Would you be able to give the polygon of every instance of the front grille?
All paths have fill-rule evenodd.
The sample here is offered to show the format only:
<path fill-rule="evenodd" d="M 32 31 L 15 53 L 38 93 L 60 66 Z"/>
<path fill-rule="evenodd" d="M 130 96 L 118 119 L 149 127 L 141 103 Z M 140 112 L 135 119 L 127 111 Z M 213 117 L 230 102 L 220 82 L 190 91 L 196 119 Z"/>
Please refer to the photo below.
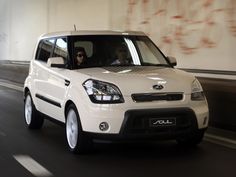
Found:
<path fill-rule="evenodd" d="M 125 113 L 125 120 L 122 127 L 121 133 L 122 133 L 126 135 L 152 135 L 165 135 L 168 137 L 175 137 L 179 134 L 185 134 L 196 128 L 197 126 L 196 118 L 194 113 L 191 109 L 185 108 L 177 108 L 169 109 L 165 108 L 167 109 L 162 109 L 134 110 L 130 110 Z M 174 118 L 176 121 L 176 125 L 172 126 L 166 126 L 154 127 L 150 126 L 150 119 L 154 119 L 152 118 Z"/>
<path fill-rule="evenodd" d="M 183 94 L 181 93 L 142 93 L 140 94 L 132 94 L 131 96 L 133 100 L 133 101 L 138 102 L 143 102 L 160 101 L 175 101 L 182 100 L 183 98 Z"/>

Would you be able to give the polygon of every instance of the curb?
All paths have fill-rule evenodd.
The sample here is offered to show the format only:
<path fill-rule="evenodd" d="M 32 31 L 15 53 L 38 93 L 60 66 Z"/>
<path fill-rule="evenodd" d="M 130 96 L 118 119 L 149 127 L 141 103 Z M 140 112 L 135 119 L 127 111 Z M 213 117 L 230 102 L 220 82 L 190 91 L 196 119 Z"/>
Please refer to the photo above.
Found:
<path fill-rule="evenodd" d="M 212 143 L 224 146 L 232 149 L 236 149 L 236 140 L 231 139 L 219 136 L 212 134 L 210 134 L 206 133 L 204 137 L 204 140 Z"/>

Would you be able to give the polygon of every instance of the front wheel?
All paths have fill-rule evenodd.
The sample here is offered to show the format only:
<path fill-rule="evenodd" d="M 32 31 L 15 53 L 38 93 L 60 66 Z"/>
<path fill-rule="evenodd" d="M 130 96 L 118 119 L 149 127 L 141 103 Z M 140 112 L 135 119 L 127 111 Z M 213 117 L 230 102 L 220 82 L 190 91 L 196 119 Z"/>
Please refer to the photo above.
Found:
<path fill-rule="evenodd" d="M 91 150 L 92 145 L 92 141 L 82 130 L 82 129 L 79 117 L 78 112 L 76 108 L 72 103 L 67 109 L 66 114 L 66 137 L 69 149 L 71 151 L 74 153 L 84 153 L 89 151 L 90 150 Z"/>
<path fill-rule="evenodd" d="M 31 129 L 40 129 L 42 127 L 44 120 L 44 119 L 36 109 L 32 100 L 32 98 L 29 92 L 27 92 L 26 95 L 24 105 L 24 112 L 25 122 L 28 128 Z"/>

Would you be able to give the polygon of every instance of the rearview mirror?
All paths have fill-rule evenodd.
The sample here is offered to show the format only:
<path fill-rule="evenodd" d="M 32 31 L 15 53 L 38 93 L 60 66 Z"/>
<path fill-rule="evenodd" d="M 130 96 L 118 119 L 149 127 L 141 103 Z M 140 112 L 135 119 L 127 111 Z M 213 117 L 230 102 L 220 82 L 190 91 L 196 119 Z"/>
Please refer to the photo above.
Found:
<path fill-rule="evenodd" d="M 47 64 L 48 67 L 52 67 L 65 68 L 65 62 L 63 58 L 61 57 L 52 57 L 48 59 Z"/>
<path fill-rule="evenodd" d="M 175 57 L 169 56 L 167 56 L 168 61 L 169 61 L 172 66 L 176 66 L 177 65 L 177 61 Z"/>

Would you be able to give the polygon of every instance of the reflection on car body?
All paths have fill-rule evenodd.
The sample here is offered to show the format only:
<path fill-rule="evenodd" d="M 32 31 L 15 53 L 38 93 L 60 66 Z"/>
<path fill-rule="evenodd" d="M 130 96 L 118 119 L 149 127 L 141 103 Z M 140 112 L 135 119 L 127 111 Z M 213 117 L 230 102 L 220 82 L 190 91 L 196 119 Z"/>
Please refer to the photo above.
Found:
<path fill-rule="evenodd" d="M 174 57 L 166 57 L 144 33 L 140 32 L 89 31 L 76 31 L 72 32 L 53 33 L 44 35 L 40 38 L 36 48 L 34 57 L 31 62 L 29 74 L 25 81 L 24 87 L 25 109 L 25 115 L 26 125 L 31 129 L 41 128 L 43 124 L 44 118 L 52 118 L 57 121 L 65 124 L 66 134 L 69 149 L 73 152 L 84 152 L 91 148 L 94 138 L 103 138 L 111 140 L 120 139 L 132 140 L 135 139 L 141 140 L 156 139 L 176 139 L 178 143 L 188 145 L 195 145 L 201 142 L 205 131 L 208 125 L 208 105 L 201 86 L 197 79 L 193 76 L 183 71 L 174 68 L 176 61 Z M 82 48 L 86 54 L 86 64 L 77 67 L 75 56 L 79 54 L 76 52 L 76 48 Z"/>

